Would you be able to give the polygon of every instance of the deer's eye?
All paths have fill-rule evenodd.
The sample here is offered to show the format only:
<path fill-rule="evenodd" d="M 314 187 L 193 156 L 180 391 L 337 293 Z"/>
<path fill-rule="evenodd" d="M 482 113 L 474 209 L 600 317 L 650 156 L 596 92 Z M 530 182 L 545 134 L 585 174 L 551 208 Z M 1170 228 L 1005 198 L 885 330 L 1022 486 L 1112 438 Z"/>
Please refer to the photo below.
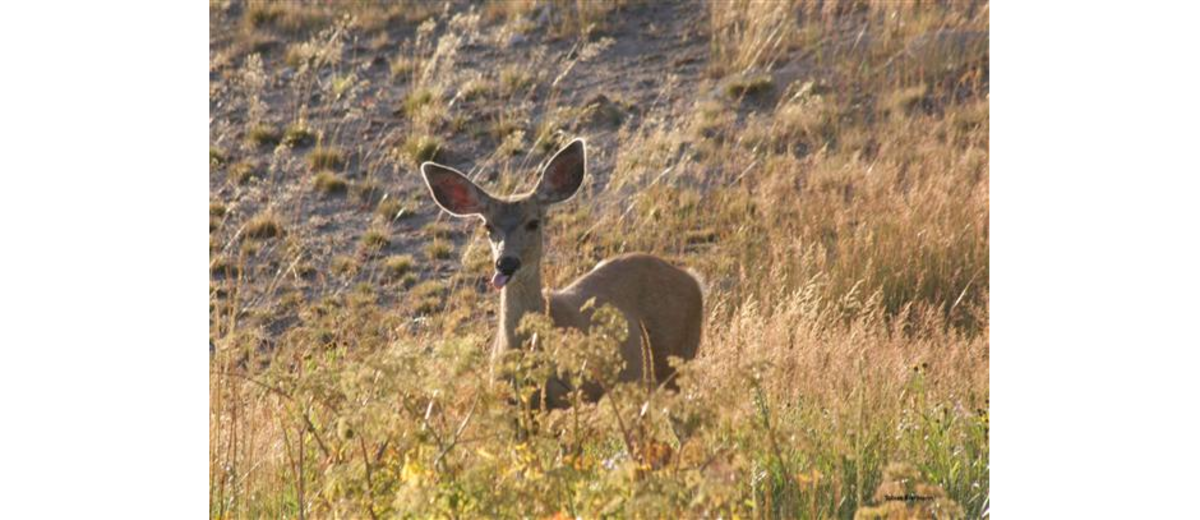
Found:
<path fill-rule="evenodd" d="M 538 229 L 539 225 L 539 221 L 537 220 L 532 220 L 526 224 L 526 229 L 529 231 L 535 231 Z"/>
<path fill-rule="evenodd" d="M 488 223 L 484 225 L 486 230 L 490 235 L 495 235 L 497 232 L 497 230 L 492 224 Z"/>

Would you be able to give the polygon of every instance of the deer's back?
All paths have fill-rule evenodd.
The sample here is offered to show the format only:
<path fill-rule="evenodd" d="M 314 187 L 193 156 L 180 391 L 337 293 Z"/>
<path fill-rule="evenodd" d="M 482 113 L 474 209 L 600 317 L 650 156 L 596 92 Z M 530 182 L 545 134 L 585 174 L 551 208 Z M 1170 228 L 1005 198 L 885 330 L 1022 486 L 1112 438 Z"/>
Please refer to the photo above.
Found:
<path fill-rule="evenodd" d="M 624 314 L 629 323 L 629 337 L 621 348 L 627 367 L 621 379 L 630 380 L 641 379 L 643 371 L 642 335 L 648 335 L 655 379 L 660 382 L 668 380 L 673 372 L 666 359 L 671 355 L 689 360 L 695 357 L 700 342 L 703 314 L 703 300 L 700 282 L 688 272 L 652 255 L 634 253 L 614 257 L 603 262 L 567 287 L 549 294 L 551 315 L 557 325 L 585 329 L 590 321 L 590 313 L 580 313 L 579 308 L 591 298 L 595 298 L 597 305 L 611 304 Z"/>

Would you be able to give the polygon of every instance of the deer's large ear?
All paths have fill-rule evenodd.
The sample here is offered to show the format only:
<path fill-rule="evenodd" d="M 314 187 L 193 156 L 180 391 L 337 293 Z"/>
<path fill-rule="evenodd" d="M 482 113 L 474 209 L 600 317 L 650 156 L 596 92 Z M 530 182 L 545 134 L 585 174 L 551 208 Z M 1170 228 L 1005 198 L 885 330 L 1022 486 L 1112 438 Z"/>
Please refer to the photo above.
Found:
<path fill-rule="evenodd" d="M 539 201 L 546 204 L 560 202 L 570 199 L 578 190 L 582 184 L 586 169 L 586 158 L 585 145 L 583 139 L 576 139 L 556 153 L 543 171 L 542 176 L 535 190 L 535 195 Z"/>
<path fill-rule="evenodd" d="M 460 172 L 452 168 L 431 162 L 426 162 L 421 165 L 422 174 L 432 196 L 437 204 L 444 210 L 456 216 L 470 216 L 485 213 L 493 198 L 476 185 Z"/>

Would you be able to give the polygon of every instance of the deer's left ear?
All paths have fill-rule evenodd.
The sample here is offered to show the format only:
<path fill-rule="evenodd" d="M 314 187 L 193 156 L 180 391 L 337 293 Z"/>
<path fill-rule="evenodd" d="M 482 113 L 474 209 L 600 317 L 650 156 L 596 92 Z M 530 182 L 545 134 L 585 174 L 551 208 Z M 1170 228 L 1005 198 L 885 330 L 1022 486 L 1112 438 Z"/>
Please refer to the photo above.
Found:
<path fill-rule="evenodd" d="M 543 171 L 541 178 L 535 190 L 535 195 L 539 202 L 546 204 L 557 203 L 570 199 L 578 190 L 582 184 L 586 169 L 586 158 L 585 145 L 583 139 L 576 139 L 555 154 Z"/>

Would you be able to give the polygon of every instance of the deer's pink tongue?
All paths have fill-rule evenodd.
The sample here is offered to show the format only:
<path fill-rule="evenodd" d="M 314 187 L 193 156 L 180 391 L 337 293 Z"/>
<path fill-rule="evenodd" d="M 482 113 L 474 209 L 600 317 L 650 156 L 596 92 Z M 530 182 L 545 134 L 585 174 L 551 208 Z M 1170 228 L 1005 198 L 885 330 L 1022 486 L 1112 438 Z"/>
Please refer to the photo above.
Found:
<path fill-rule="evenodd" d="M 491 281 L 494 288 L 498 290 L 502 289 L 509 279 L 509 276 L 499 272 L 496 272 L 493 277 Z"/>

